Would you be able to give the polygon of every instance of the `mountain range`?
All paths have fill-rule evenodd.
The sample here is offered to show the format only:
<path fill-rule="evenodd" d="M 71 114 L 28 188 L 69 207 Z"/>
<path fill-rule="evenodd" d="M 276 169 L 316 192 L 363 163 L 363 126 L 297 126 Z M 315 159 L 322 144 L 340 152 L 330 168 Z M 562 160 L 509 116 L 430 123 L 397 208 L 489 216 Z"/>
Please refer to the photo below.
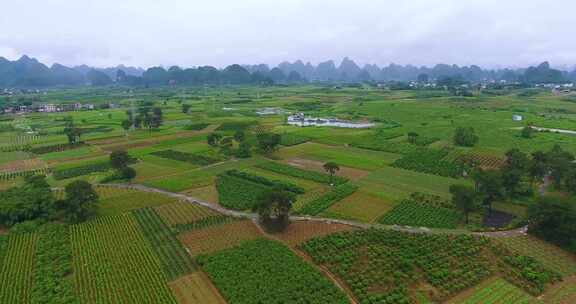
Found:
<path fill-rule="evenodd" d="M 432 67 L 391 64 L 383 67 L 373 64 L 367 64 L 361 67 L 349 58 L 345 58 L 338 64 L 330 60 L 315 65 L 298 60 L 294 62 L 283 62 L 272 68 L 265 64 L 247 65 L 232 65 L 222 69 L 207 66 L 192 68 L 182 68 L 175 66 L 165 69 L 161 67 L 153 67 L 146 70 L 136 67 L 119 66 L 107 68 L 96 68 L 85 65 L 69 67 L 56 63 L 49 67 L 35 59 L 25 55 L 12 62 L 0 56 L 0 87 L 36 87 L 98 85 L 107 85 L 115 82 L 132 85 L 201 84 L 230 83 L 259 83 L 263 82 L 284 83 L 291 83 L 307 81 L 338 82 L 353 82 L 376 81 L 383 82 L 398 81 L 402 82 L 411 81 L 427 82 L 447 78 L 451 78 L 466 82 L 501 81 L 532 83 L 557 83 L 576 80 L 576 69 L 572 71 L 563 71 L 551 68 L 547 61 L 535 67 L 515 69 L 483 69 L 476 65 L 466 66 L 439 64 Z"/>

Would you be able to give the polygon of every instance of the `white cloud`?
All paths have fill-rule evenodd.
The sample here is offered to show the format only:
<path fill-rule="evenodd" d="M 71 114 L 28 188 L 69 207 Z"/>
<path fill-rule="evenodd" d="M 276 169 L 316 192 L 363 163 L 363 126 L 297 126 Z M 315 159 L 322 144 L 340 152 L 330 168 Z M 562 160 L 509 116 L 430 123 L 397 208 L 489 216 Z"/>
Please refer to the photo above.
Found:
<path fill-rule="evenodd" d="M 213 0 L 209 1 L 171 0 L 36 0 L 32 1 L 7 1 L 1 9 L 10 14 L 0 14 L 0 56 L 8 57 L 23 54 L 42 58 L 51 63 L 109 65 L 121 63 L 148 66 L 161 64 L 165 66 L 176 64 L 187 66 L 208 64 L 221 66 L 233 63 L 265 63 L 276 64 L 281 61 L 301 59 L 316 62 L 332 58 L 337 59 L 348 56 L 362 63 L 387 64 L 391 62 L 421 64 L 446 63 L 513 66 L 531 64 L 547 59 L 558 64 L 574 64 L 576 49 L 576 42 L 573 38 L 573 12 L 576 8 L 576 2 L 569 0 L 544 1 L 540 0 L 436 0 L 380 1 L 368 0 L 345 1 L 341 0 Z"/>

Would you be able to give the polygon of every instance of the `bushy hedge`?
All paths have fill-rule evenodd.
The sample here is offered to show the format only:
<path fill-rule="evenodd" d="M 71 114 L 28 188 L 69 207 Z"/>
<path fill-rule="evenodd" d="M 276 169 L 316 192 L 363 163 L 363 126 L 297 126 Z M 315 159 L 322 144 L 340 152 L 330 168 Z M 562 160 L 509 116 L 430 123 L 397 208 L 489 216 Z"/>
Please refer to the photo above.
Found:
<path fill-rule="evenodd" d="M 310 215 L 316 215 L 328 208 L 333 204 L 354 193 L 358 188 L 356 185 L 346 183 L 341 185 L 336 186 L 327 193 L 317 199 L 311 201 L 302 207 L 299 211 L 299 213 Z"/>
<path fill-rule="evenodd" d="M 97 172 L 106 172 L 112 168 L 109 162 L 101 162 L 97 163 L 79 166 L 66 169 L 54 170 L 53 175 L 54 179 L 59 180 L 71 178 L 89 174 Z"/>
<path fill-rule="evenodd" d="M 304 188 L 294 184 L 283 181 L 277 180 L 271 180 L 265 177 L 241 171 L 234 169 L 226 171 L 226 174 L 241 178 L 268 186 L 275 187 L 298 194 L 302 194 L 305 192 Z"/>
<path fill-rule="evenodd" d="M 170 150 L 166 150 L 158 151 L 150 153 L 152 155 L 164 158 L 180 161 L 187 162 L 200 166 L 204 166 L 212 164 L 221 161 L 219 159 L 204 155 L 192 153 L 183 152 L 169 149 Z"/>
<path fill-rule="evenodd" d="M 344 184 L 349 180 L 345 178 L 340 176 L 335 176 L 334 175 L 332 179 L 329 175 L 314 171 L 306 170 L 297 168 L 292 166 L 279 163 L 275 162 L 266 162 L 257 166 L 257 167 L 270 171 L 289 176 L 305 179 L 313 181 L 320 183 L 324 183 L 328 184 L 332 182 L 336 185 Z"/>
<path fill-rule="evenodd" d="M 244 130 L 251 126 L 256 124 L 256 122 L 254 121 L 237 121 L 235 122 L 225 122 L 220 125 L 216 130 L 217 131 L 233 131 Z"/>
<path fill-rule="evenodd" d="M 66 144 L 59 143 L 61 144 L 56 144 L 52 145 L 35 147 L 31 148 L 30 151 L 31 152 L 35 154 L 44 154 L 54 152 L 58 152 L 79 148 L 85 146 L 85 144 L 83 143 L 64 143 Z"/>
<path fill-rule="evenodd" d="M 219 196 L 219 203 L 225 208 L 237 210 L 245 210 L 252 209 L 257 204 L 259 199 L 264 193 L 270 189 L 270 187 L 262 184 L 253 182 L 245 179 L 226 174 L 220 174 L 216 181 L 216 186 Z"/>
<path fill-rule="evenodd" d="M 210 125 L 211 124 L 205 123 L 198 123 L 194 124 L 186 125 L 186 126 L 182 128 L 185 130 L 190 130 L 197 131 L 205 129 L 206 127 Z"/>

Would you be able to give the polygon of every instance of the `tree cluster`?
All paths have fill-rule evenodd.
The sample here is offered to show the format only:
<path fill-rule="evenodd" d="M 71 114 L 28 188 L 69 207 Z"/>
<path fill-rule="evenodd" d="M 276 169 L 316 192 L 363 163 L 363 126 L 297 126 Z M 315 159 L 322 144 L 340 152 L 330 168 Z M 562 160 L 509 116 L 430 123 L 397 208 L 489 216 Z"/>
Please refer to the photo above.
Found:
<path fill-rule="evenodd" d="M 93 215 L 98 197 L 91 184 L 80 180 L 72 182 L 65 187 L 65 199 L 57 201 L 54 196 L 50 186 L 46 181 L 45 176 L 39 175 L 26 177 L 23 185 L 10 188 L 0 192 L 0 225 L 9 226 L 28 221 L 42 221 L 55 220 L 59 219 L 74 223 L 81 222 Z"/>

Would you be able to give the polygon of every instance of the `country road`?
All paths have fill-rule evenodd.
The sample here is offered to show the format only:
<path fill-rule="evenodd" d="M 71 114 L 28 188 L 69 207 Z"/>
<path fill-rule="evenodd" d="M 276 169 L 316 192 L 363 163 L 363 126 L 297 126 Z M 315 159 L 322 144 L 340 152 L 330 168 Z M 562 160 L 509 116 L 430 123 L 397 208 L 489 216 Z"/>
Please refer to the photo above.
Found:
<path fill-rule="evenodd" d="M 362 229 L 375 228 L 388 229 L 405 232 L 418 233 L 459 234 L 469 234 L 480 235 L 490 237 L 507 237 L 526 234 L 527 227 L 523 227 L 516 229 L 504 231 L 482 232 L 472 232 L 461 229 L 435 229 L 423 227 L 414 227 L 393 225 L 373 224 L 363 223 L 355 221 L 327 218 L 308 216 L 291 216 L 290 219 L 294 221 L 315 221 L 327 223 L 336 223 L 350 226 Z M 153 192 L 162 194 L 211 209 L 222 214 L 238 218 L 247 218 L 256 221 L 258 216 L 254 213 L 232 210 L 199 199 L 185 194 L 172 192 L 147 186 L 140 184 L 99 184 L 99 186 L 112 187 L 128 189 L 134 189 L 146 192 Z"/>

